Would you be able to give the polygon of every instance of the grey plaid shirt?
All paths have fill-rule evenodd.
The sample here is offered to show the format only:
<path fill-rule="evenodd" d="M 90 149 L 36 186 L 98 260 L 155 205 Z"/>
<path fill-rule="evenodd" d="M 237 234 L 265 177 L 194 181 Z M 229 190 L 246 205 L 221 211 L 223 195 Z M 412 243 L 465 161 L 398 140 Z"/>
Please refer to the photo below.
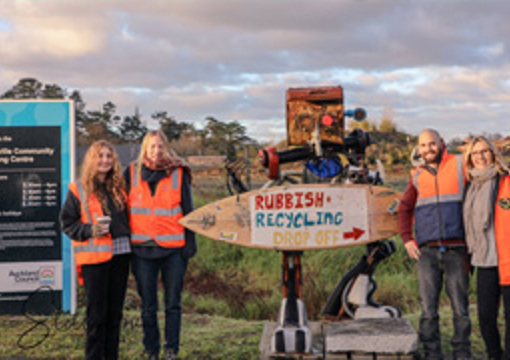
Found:
<path fill-rule="evenodd" d="M 114 238 L 113 241 L 113 246 L 112 253 L 113 251 L 113 256 L 118 255 L 124 254 L 131 253 L 130 237 L 126 236 L 121 236 L 123 237 Z"/>

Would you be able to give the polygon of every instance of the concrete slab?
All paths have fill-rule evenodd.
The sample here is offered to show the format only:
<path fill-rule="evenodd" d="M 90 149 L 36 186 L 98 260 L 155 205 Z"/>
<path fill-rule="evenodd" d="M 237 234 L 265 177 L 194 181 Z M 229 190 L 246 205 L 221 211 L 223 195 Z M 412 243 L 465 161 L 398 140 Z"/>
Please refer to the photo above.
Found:
<path fill-rule="evenodd" d="M 333 322 L 324 324 L 325 343 L 326 355 L 329 353 L 354 353 L 352 352 L 364 353 L 369 356 L 368 353 L 389 354 L 408 354 L 416 352 L 418 348 L 418 336 L 407 318 L 388 318 L 386 319 L 370 319 L 348 320 L 337 322 Z"/>
<path fill-rule="evenodd" d="M 272 353 L 270 343 L 271 337 L 278 326 L 278 322 L 266 322 L 259 347 L 260 353 L 260 360 L 393 360 L 412 360 L 418 348 L 418 336 L 411 325 L 408 319 L 400 318 L 389 318 L 385 319 L 371 319 L 349 320 L 337 322 L 309 322 L 308 326 L 312 333 L 312 354 L 298 354 Z"/>

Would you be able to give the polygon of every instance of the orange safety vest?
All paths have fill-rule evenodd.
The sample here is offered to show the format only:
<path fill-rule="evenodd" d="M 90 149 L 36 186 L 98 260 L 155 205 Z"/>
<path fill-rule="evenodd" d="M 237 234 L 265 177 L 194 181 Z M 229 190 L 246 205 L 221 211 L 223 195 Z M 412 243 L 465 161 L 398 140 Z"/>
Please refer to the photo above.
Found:
<path fill-rule="evenodd" d="M 75 256 L 77 266 L 102 263 L 110 260 L 113 256 L 112 249 L 112 238 L 110 234 L 104 236 L 99 238 L 90 238 L 85 241 L 79 241 L 73 240 L 72 244 Z M 90 194 L 88 202 L 84 201 L 85 197 L 84 190 L 81 182 L 69 184 L 69 190 L 79 199 L 81 206 L 81 222 L 87 224 L 93 224 L 97 223 L 97 219 L 105 215 L 104 214 L 100 202 L 94 194 Z"/>
<path fill-rule="evenodd" d="M 421 245 L 431 241 L 440 241 L 457 239 L 464 239 L 464 234 L 462 210 L 462 206 L 463 194 L 466 180 L 465 180 L 462 157 L 459 155 L 450 155 L 444 150 L 441 163 L 438 165 L 436 174 L 432 173 L 424 167 L 421 166 L 411 171 L 411 176 L 413 183 L 417 190 L 418 194 L 415 210 L 415 234 L 417 243 Z"/>
<path fill-rule="evenodd" d="M 185 243 L 185 228 L 177 222 L 183 217 L 181 203 L 182 174 L 183 169 L 179 167 L 168 176 L 159 181 L 154 196 L 152 195 L 148 183 L 139 177 L 136 163 L 130 164 L 131 186 L 129 197 L 131 240 L 132 244 L 140 244 L 152 240 L 162 247 L 169 248 L 177 248 L 184 247 Z"/>
<path fill-rule="evenodd" d="M 495 234 L 498 256 L 498 265 L 500 281 L 500 285 L 510 285 L 510 206 L 510 174 L 500 179 L 498 195 L 495 206 L 494 217 Z"/>

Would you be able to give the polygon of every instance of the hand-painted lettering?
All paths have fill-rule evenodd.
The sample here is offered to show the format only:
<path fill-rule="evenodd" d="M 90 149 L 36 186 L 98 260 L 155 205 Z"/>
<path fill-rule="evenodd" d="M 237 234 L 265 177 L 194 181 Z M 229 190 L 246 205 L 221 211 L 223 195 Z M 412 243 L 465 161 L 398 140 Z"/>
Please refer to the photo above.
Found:
<path fill-rule="evenodd" d="M 306 207 L 311 207 L 313 204 L 313 193 L 311 192 L 307 192 L 305 195 L 305 201 L 306 199 L 305 206 Z"/>
<path fill-rule="evenodd" d="M 255 216 L 256 221 L 255 226 L 256 228 L 263 227 L 269 227 L 267 228 L 275 227 L 280 228 L 285 227 L 288 229 L 298 229 L 304 227 L 311 227 L 321 225 L 325 226 L 330 225 L 341 225 L 343 221 L 343 212 L 338 212 L 334 213 L 330 212 L 317 212 L 313 213 L 303 212 L 258 212 Z"/>
<path fill-rule="evenodd" d="M 316 221 L 310 220 L 309 221 L 308 214 L 305 214 L 304 222 L 304 226 L 307 227 L 314 226 L 316 223 Z"/>
<path fill-rule="evenodd" d="M 261 195 L 256 195 L 255 198 L 255 210 L 259 210 L 263 209 L 263 196 Z"/>
<path fill-rule="evenodd" d="M 294 194 L 296 198 L 296 204 L 295 208 L 298 209 L 303 208 L 303 203 L 302 205 L 301 199 L 303 195 L 303 193 L 301 192 L 297 192 Z"/>
<path fill-rule="evenodd" d="M 276 216 L 275 222 L 277 227 L 283 227 L 284 224 L 283 223 L 284 214 L 282 213 L 278 213 Z"/>
<path fill-rule="evenodd" d="M 317 245 L 326 246 L 330 246 L 336 244 L 339 240 L 340 239 L 338 230 L 321 230 L 316 233 L 315 242 Z"/>
<path fill-rule="evenodd" d="M 262 213 L 257 213 L 256 216 L 256 227 L 265 227 L 264 220 L 264 214 Z"/>
<path fill-rule="evenodd" d="M 323 207 L 324 199 L 324 193 L 322 192 L 316 192 L 315 195 L 315 207 L 319 208 Z"/>
<path fill-rule="evenodd" d="M 327 224 L 332 224 L 333 222 L 333 214 L 329 212 L 326 212 L 324 215 L 324 223 Z"/>
<path fill-rule="evenodd" d="M 267 195 L 264 196 L 265 204 L 265 209 L 272 210 L 274 206 L 273 196 Z"/>
<path fill-rule="evenodd" d="M 337 212 L 335 215 L 335 225 L 340 225 L 343 221 L 343 213 L 341 212 Z"/>
<path fill-rule="evenodd" d="M 300 228 L 302 225 L 302 221 L 299 221 L 302 219 L 303 215 L 302 213 L 296 213 L 294 219 L 294 228 Z"/>
<path fill-rule="evenodd" d="M 276 193 L 276 202 L 275 206 L 277 210 L 283 208 L 283 201 L 284 195 L 282 193 L 278 193 L 277 195 Z"/>
<path fill-rule="evenodd" d="M 294 204 L 293 203 L 293 195 L 290 193 L 286 193 L 285 196 L 285 209 L 290 210 L 288 209 L 292 209 Z"/>
<path fill-rule="evenodd" d="M 307 246 L 310 238 L 310 233 L 307 231 L 285 231 L 281 232 L 276 230 L 273 234 L 273 246 L 298 247 L 303 247 Z"/>
<path fill-rule="evenodd" d="M 272 213 L 268 213 L 267 216 L 267 226 L 270 227 L 274 227 L 275 225 L 275 223 L 273 221 L 273 216 L 274 214 Z"/>
<path fill-rule="evenodd" d="M 284 209 L 289 210 L 307 208 L 322 208 L 324 205 L 324 200 L 325 196 L 324 192 L 316 191 L 309 191 L 304 193 L 300 192 L 292 193 L 292 192 L 268 194 L 262 195 L 260 194 L 255 196 L 255 210 L 279 210 Z"/>
<path fill-rule="evenodd" d="M 317 225 L 322 225 L 323 219 L 322 220 L 323 213 L 321 212 L 317 212 Z"/>

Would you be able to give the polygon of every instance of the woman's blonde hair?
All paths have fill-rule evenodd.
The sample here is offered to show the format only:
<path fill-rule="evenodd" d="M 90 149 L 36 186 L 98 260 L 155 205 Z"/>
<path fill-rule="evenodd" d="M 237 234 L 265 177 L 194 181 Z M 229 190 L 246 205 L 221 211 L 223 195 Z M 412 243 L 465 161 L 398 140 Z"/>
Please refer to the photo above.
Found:
<path fill-rule="evenodd" d="M 184 162 L 175 152 L 171 147 L 168 139 L 166 135 L 160 130 L 151 130 L 146 133 L 143 139 L 139 155 L 136 161 L 137 165 L 137 172 L 134 176 L 140 176 L 142 167 L 144 160 L 147 156 L 149 144 L 152 138 L 159 137 L 162 141 L 164 145 L 164 149 L 163 160 L 165 161 Z"/>
<path fill-rule="evenodd" d="M 493 143 L 484 136 L 474 136 L 468 144 L 465 154 L 465 161 L 467 173 L 467 178 L 470 182 L 472 179 L 469 170 L 473 169 L 474 165 L 472 159 L 472 154 L 474 146 L 479 142 L 485 143 L 491 151 L 494 165 L 500 175 L 509 172 L 509 170 L 501 154 Z"/>
<path fill-rule="evenodd" d="M 108 213 L 109 211 L 106 197 L 100 189 L 97 179 L 97 167 L 99 154 L 102 149 L 106 148 L 110 150 L 112 154 L 112 167 L 105 177 L 104 183 L 108 192 L 111 196 L 114 203 L 118 210 L 122 210 L 126 204 L 126 199 L 124 191 L 125 183 L 122 173 L 121 165 L 117 154 L 112 144 L 105 140 L 94 141 L 87 151 L 81 167 L 81 171 L 80 180 L 84 188 L 85 196 L 87 202 L 91 194 L 94 194 L 99 200 L 104 211 Z"/>

